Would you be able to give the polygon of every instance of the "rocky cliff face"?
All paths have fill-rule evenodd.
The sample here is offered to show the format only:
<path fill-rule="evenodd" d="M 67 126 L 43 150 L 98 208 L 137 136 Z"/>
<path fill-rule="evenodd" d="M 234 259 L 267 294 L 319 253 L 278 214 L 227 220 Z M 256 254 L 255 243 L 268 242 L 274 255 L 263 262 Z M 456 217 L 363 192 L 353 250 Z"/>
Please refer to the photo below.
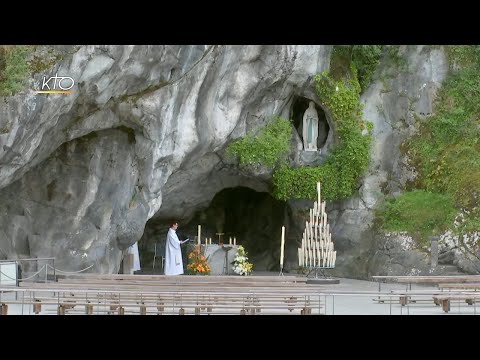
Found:
<path fill-rule="evenodd" d="M 215 209 L 202 213 L 218 193 L 225 189 L 242 186 L 259 192 L 271 192 L 271 172 L 264 169 L 245 172 L 227 160 L 223 152 L 230 142 L 262 127 L 272 115 L 299 118 L 291 111 L 311 99 L 320 104 L 313 91 L 312 76 L 329 68 L 332 46 L 58 46 L 54 48 L 60 59 L 47 72 L 37 74 L 30 80 L 29 89 L 39 89 L 44 75 L 71 76 L 76 82 L 71 95 L 41 95 L 29 90 L 0 101 L 0 258 L 55 257 L 58 268 L 68 271 L 78 271 L 89 267 L 91 271 L 109 273 L 118 271 L 123 250 L 140 239 L 140 248 L 146 251 L 149 243 L 163 239 L 167 219 L 175 218 L 194 223 L 208 216 L 219 219 L 225 214 Z M 432 113 L 435 96 L 449 69 L 442 49 L 423 46 L 409 46 L 400 48 L 408 66 L 402 69 L 390 66 L 378 69 L 376 79 L 362 96 L 365 118 L 375 124 L 370 169 L 362 180 L 358 196 L 339 202 L 330 203 L 327 208 L 335 245 L 338 251 L 336 275 L 362 278 L 375 273 L 430 273 L 429 255 L 415 250 L 407 234 L 383 234 L 374 228 L 374 210 L 386 194 L 399 194 L 414 175 L 400 149 L 400 144 L 417 131 L 419 122 Z M 296 263 L 297 234 L 302 234 L 302 211 L 311 205 L 308 201 L 289 201 L 282 220 L 278 203 L 263 198 L 259 215 L 252 215 L 250 205 L 237 207 L 253 221 L 259 220 L 251 229 L 264 229 L 274 206 L 278 215 L 269 228 L 278 228 L 282 222 L 290 222 L 285 265 L 292 270 Z M 317 163 L 326 157 L 333 145 L 334 127 L 327 114 L 324 126 L 330 129 L 321 158 L 305 159 L 298 134 L 293 135 L 293 157 L 298 164 Z M 267 267 L 278 259 L 278 244 L 271 239 L 270 249 L 251 257 L 257 265 Z M 224 195 L 241 202 L 241 196 Z M 436 271 L 440 273 L 450 270 L 440 266 Z M 148 219 L 156 223 L 146 229 Z"/>
<path fill-rule="evenodd" d="M 223 188 L 240 184 L 263 190 L 267 189 L 264 179 L 256 180 L 248 176 L 243 181 L 225 170 L 225 176 L 213 176 L 212 171 L 223 170 L 220 153 L 231 140 L 245 135 L 247 131 L 261 127 L 270 115 L 288 114 L 288 105 L 292 97 L 300 95 L 308 88 L 313 75 L 328 68 L 331 46 L 64 46 L 54 48 L 63 58 L 46 73 L 35 75 L 28 87 L 39 90 L 44 75 L 71 76 L 76 82 L 72 95 L 46 95 L 25 91 L 0 103 L 0 128 L 6 129 L 0 136 L 0 247 L 3 257 L 55 257 L 59 268 L 76 271 L 92 266 L 90 271 L 117 272 L 122 250 L 140 239 L 147 221 L 163 206 L 164 210 L 158 215 L 188 217 L 188 212 L 209 200 Z"/>
<path fill-rule="evenodd" d="M 407 158 L 400 152 L 400 145 L 409 137 L 417 133 L 421 121 L 433 113 L 433 101 L 448 72 L 448 63 L 443 50 L 424 46 L 403 46 L 400 50 L 405 60 L 404 66 L 381 65 L 377 72 L 377 79 L 369 87 L 360 100 L 365 104 L 364 118 L 374 123 L 374 136 L 371 153 L 372 157 L 369 170 L 363 178 L 358 197 L 351 198 L 346 201 L 330 204 L 329 217 L 332 221 L 336 243 L 343 253 L 337 261 L 337 273 L 360 277 L 364 277 L 369 274 L 420 274 L 431 273 L 429 255 L 415 250 L 412 239 L 406 234 L 385 234 L 374 227 L 374 210 L 387 194 L 399 195 L 403 190 L 407 181 L 414 179 L 415 173 L 408 165 Z M 435 270 L 440 273 L 452 270 L 441 267 Z"/>

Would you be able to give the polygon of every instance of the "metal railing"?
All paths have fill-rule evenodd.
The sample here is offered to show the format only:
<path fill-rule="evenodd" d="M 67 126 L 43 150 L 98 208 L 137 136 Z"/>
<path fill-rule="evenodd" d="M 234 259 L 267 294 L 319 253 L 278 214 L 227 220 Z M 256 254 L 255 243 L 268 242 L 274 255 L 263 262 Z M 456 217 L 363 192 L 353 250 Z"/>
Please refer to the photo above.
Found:
<path fill-rule="evenodd" d="M 0 260 L 0 286 L 3 286 L 2 281 L 2 277 L 10 282 L 15 281 L 15 286 L 19 286 L 19 282 L 30 280 L 37 278 L 32 282 L 40 282 L 41 278 L 40 275 L 45 274 L 43 281 L 45 283 L 49 282 L 49 268 L 53 276 L 51 280 L 53 282 L 57 282 L 57 273 L 66 274 L 77 274 L 85 271 L 93 267 L 93 264 L 83 269 L 76 271 L 66 271 L 55 268 L 55 257 L 49 257 L 47 258 L 34 258 L 16 259 Z M 22 262 L 37 262 L 35 268 L 36 270 L 32 273 L 29 272 L 27 277 L 21 277 L 25 271 Z M 7 264 L 9 263 L 15 263 L 16 269 L 14 277 L 1 270 L 2 264 Z M 46 262 L 39 268 L 39 261 Z"/>

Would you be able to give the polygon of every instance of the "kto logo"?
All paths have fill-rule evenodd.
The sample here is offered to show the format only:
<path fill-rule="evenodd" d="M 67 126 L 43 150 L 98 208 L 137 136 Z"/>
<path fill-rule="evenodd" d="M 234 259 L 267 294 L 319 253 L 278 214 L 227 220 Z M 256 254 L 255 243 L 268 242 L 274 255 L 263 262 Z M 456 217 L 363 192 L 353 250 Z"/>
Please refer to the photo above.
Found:
<path fill-rule="evenodd" d="M 51 77 L 47 80 L 45 75 L 43 78 L 42 87 L 40 91 L 35 91 L 36 93 L 51 94 L 72 94 L 71 88 L 72 89 L 75 83 L 72 77 L 58 76 L 57 74 Z M 52 82 L 53 79 L 53 84 Z"/>

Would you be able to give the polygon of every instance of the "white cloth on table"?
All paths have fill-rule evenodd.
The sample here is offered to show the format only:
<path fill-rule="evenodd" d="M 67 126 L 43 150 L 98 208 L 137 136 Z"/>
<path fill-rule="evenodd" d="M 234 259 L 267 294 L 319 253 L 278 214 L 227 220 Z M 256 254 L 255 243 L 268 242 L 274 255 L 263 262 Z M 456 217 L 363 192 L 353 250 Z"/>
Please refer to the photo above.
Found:
<path fill-rule="evenodd" d="M 140 264 L 140 260 L 138 246 L 138 242 L 136 242 L 128 248 L 128 252 L 129 254 L 133 254 L 133 271 L 136 271 L 141 270 Z"/>
<path fill-rule="evenodd" d="M 164 275 L 179 275 L 184 273 L 183 267 L 183 263 L 181 251 L 181 243 L 177 236 L 176 231 L 170 228 L 168 232 L 166 241 Z"/>

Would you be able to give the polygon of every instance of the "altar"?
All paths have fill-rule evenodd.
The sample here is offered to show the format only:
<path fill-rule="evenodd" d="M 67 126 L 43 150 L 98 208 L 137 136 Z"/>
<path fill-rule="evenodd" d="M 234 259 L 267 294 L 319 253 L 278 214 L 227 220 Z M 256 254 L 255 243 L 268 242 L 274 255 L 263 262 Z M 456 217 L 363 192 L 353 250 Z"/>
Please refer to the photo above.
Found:
<path fill-rule="evenodd" d="M 210 266 L 211 270 L 211 275 L 237 275 L 233 272 L 231 264 L 237 254 L 238 245 L 231 245 L 225 244 L 221 245 L 215 244 L 207 244 L 209 245 L 202 244 L 202 250 Z"/>

